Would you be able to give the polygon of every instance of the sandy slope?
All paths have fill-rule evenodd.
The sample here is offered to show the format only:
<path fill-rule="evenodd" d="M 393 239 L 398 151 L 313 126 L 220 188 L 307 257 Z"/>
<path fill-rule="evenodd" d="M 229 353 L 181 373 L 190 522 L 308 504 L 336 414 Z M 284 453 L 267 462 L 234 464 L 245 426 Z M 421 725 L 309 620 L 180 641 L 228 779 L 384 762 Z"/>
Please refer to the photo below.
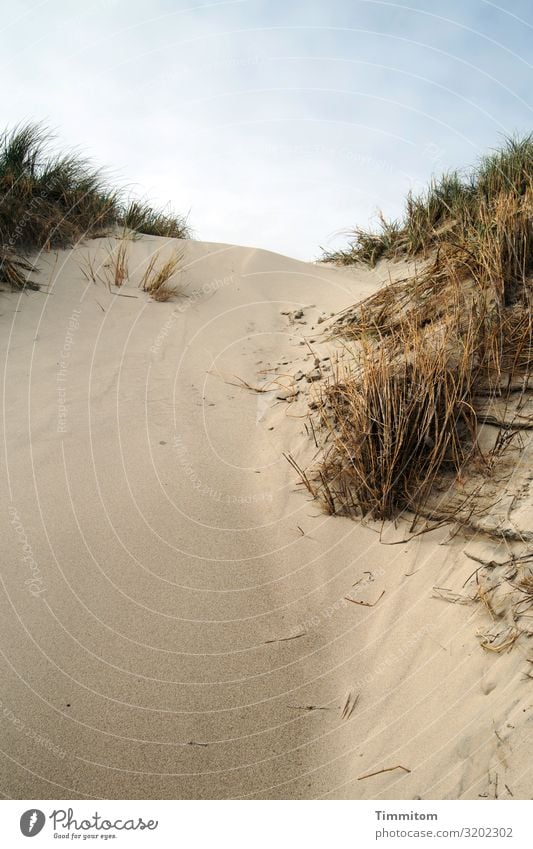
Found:
<path fill-rule="evenodd" d="M 259 250 L 192 242 L 184 244 L 183 296 L 166 304 L 153 303 L 136 288 L 139 274 L 154 249 L 174 250 L 162 240 L 145 238 L 130 244 L 130 283 L 117 295 L 85 279 L 79 267 L 88 254 L 101 266 L 110 246 L 106 239 L 41 259 L 41 280 L 50 282 L 49 294 L 2 294 L 0 343 L 5 364 L 2 536 L 5 551 L 1 608 L 1 793 L 13 797 L 221 798 L 230 797 L 431 798 L 530 797 L 528 740 L 533 705 L 524 645 L 503 656 L 481 651 L 474 632 L 491 626 L 481 605 L 450 604 L 431 595 L 434 585 L 457 590 L 477 565 L 464 555 L 465 541 L 442 529 L 405 544 L 382 545 L 376 528 L 325 516 L 296 486 L 296 475 L 281 454 L 290 450 L 302 463 L 311 462 L 314 448 L 305 431 L 305 393 L 294 403 L 278 400 L 279 385 L 260 395 L 238 385 L 240 379 L 266 389 L 268 380 L 312 368 L 314 357 L 304 340 L 318 338 L 317 316 L 341 309 L 374 289 L 384 274 L 313 266 Z M 362 779 L 365 774 L 400 764 L 412 772 L 397 770 Z M 349 692 L 359 697 L 352 712 L 343 710 Z M 406 528 L 388 530 L 388 541 L 399 540 Z M 374 603 L 372 608 L 345 601 L 345 597 Z M 310 343 L 322 359 L 328 346 Z M 302 320 L 282 314 L 303 309 Z"/>

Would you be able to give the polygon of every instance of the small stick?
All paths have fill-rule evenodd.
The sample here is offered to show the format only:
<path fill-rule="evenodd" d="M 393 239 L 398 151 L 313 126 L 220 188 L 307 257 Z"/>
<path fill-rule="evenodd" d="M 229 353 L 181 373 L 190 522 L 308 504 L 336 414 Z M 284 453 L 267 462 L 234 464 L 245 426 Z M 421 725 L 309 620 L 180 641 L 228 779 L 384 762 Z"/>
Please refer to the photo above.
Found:
<path fill-rule="evenodd" d="M 228 380 L 224 381 L 229 385 L 236 386 L 240 388 L 244 388 L 259 394 L 271 391 L 273 391 L 271 384 L 276 382 L 271 380 L 266 387 L 258 387 L 254 386 L 243 379 L 235 375 L 232 375 L 239 381 L 238 383 Z"/>
<path fill-rule="evenodd" d="M 364 601 L 355 600 L 348 597 L 344 597 L 346 600 L 358 605 L 369 607 L 374 607 L 378 603 L 385 593 L 384 589 L 376 601 L 372 603 Z"/>
<path fill-rule="evenodd" d="M 295 639 L 301 637 L 305 635 L 305 631 L 301 633 L 296 635 L 290 636 L 283 638 L 277 638 L 266 640 L 265 643 L 266 644 L 283 641 L 287 641 Z"/>
<path fill-rule="evenodd" d="M 313 423 L 311 419 L 309 419 L 309 420 L 311 427 L 316 448 L 319 448 L 319 446 L 316 435 L 315 430 Z"/>
<path fill-rule="evenodd" d="M 351 716 L 359 699 L 359 693 L 354 695 L 353 691 L 350 691 L 347 696 L 343 709 L 342 708 L 341 719 L 348 720 Z"/>
<path fill-rule="evenodd" d="M 478 573 L 483 567 L 484 566 L 480 566 L 475 570 L 473 571 L 465 581 L 462 586 L 464 588 L 471 579 L 475 576 L 476 576 L 476 583 L 479 583 L 478 574 Z"/>
<path fill-rule="evenodd" d="M 392 767 L 382 769 L 359 777 L 357 780 L 361 780 L 375 776 L 381 774 L 399 769 L 400 769 L 407 773 L 411 773 L 411 770 L 401 765 L 397 765 Z"/>

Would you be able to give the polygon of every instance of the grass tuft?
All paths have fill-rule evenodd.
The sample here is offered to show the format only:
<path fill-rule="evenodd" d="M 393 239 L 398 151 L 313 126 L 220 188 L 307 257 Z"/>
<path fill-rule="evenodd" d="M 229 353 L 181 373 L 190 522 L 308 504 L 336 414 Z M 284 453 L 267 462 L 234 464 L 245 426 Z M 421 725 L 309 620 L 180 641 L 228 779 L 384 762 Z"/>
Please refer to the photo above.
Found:
<path fill-rule="evenodd" d="M 148 235 L 164 236 L 170 238 L 176 238 L 185 239 L 190 237 L 190 231 L 186 218 L 175 213 L 171 210 L 156 210 L 148 202 L 133 200 L 126 206 L 121 216 L 120 222 L 123 226 L 136 232 Z"/>
<path fill-rule="evenodd" d="M 159 302 L 163 302 L 167 301 L 180 292 L 180 287 L 176 285 L 171 285 L 169 282 L 178 270 L 183 257 L 181 253 L 175 253 L 165 261 L 158 265 L 159 255 L 155 254 L 150 260 L 138 286 L 154 300 Z"/>
<path fill-rule="evenodd" d="M 417 514 L 439 476 L 446 472 L 459 477 L 467 464 L 480 456 L 476 441 L 477 417 L 470 402 L 476 371 L 473 365 L 476 331 L 472 324 L 459 342 L 452 322 L 443 329 L 437 344 L 429 344 L 425 332 L 413 328 L 408 320 L 401 329 L 403 337 L 395 339 L 394 347 L 365 339 L 355 367 L 348 370 L 324 390 L 321 401 L 321 417 L 328 436 L 319 475 L 321 493 L 330 513 L 369 515 L 378 519 L 390 519 L 405 509 Z"/>
<path fill-rule="evenodd" d="M 129 241 L 124 235 L 117 245 L 116 251 L 110 254 L 111 278 L 111 282 L 115 287 L 120 288 L 125 283 L 128 278 L 128 251 Z"/>
<path fill-rule="evenodd" d="M 381 258 L 394 256 L 401 243 L 401 225 L 398 221 L 388 222 L 380 213 L 379 220 L 379 228 L 376 232 L 366 231 L 361 228 L 355 228 L 347 248 L 335 251 L 324 251 L 321 261 L 328 262 L 343 266 L 361 263 L 374 267 Z"/>

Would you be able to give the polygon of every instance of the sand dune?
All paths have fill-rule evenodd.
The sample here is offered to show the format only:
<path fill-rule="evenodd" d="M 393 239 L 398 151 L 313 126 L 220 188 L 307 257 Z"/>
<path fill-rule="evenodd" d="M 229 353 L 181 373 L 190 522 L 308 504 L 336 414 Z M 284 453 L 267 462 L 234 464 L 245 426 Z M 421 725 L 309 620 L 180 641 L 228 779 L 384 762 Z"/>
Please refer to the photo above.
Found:
<path fill-rule="evenodd" d="M 307 402 L 313 383 L 292 375 L 312 371 L 317 357 L 327 377 L 330 346 L 319 336 L 329 316 L 375 290 L 387 270 L 356 271 L 303 263 L 265 251 L 233 246 L 143 237 L 128 244 L 129 280 L 120 290 L 86 279 L 88 256 L 103 277 L 112 240 L 104 239 L 39 258 L 41 294 L 2 293 L 1 317 L 4 370 L 3 537 L 6 547 L 2 602 L 2 789 L 18 798 L 495 798 L 528 798 L 526 739 L 531 713 L 524 648 L 497 655 L 481 650 L 475 631 L 491 626 L 483 606 L 451 603 L 434 592 L 434 586 L 458 592 L 476 565 L 466 554 L 478 553 L 486 543 L 454 536 L 447 527 L 400 544 L 406 528 L 388 528 L 380 542 L 379 527 L 324 515 L 302 490 L 284 452 L 311 463 L 315 449 L 306 429 Z M 154 303 L 137 286 L 144 268 L 155 251 L 184 253 L 177 281 L 182 293 L 166 303 Z"/>

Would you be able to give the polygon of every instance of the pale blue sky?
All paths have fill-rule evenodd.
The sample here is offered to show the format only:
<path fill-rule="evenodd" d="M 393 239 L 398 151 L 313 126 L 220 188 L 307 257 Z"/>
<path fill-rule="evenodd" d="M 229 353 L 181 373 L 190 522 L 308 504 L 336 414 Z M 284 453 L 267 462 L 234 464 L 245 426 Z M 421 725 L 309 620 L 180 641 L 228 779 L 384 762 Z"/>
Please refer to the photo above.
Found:
<path fill-rule="evenodd" d="M 56 129 L 62 145 L 76 145 L 144 194 L 187 212 L 199 239 L 254 245 L 309 259 L 319 255 L 319 245 L 338 246 L 340 230 L 371 223 L 380 207 L 390 217 L 400 214 L 407 189 L 423 185 L 432 173 L 474 162 L 481 152 L 497 145 L 504 133 L 533 131 L 533 4 L 520 0 L 494 3 L 483 0 L 411 0 L 406 4 L 372 0 L 237 0 L 209 3 L 190 0 L 67 2 L 60 0 L 9 3 L 1 1 L 3 123 L 9 125 L 26 119 L 41 120 Z"/>

